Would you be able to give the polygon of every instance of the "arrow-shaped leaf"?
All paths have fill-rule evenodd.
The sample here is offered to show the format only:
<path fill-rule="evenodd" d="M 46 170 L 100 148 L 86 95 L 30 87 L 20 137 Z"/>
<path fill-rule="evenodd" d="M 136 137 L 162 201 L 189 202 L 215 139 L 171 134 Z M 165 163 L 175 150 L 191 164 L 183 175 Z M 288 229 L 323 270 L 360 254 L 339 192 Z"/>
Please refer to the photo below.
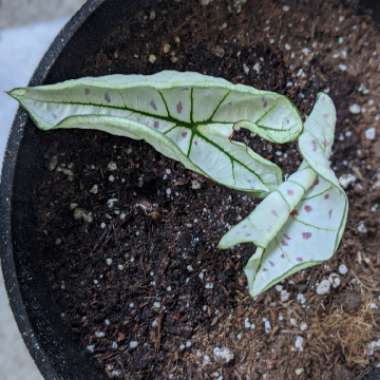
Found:
<path fill-rule="evenodd" d="M 252 242 L 258 247 L 255 253 L 248 262 L 245 269 L 251 295 L 256 296 L 297 271 L 320 263 L 332 257 L 340 242 L 346 223 L 348 208 L 348 201 L 345 193 L 340 187 L 335 175 L 330 167 L 329 158 L 333 144 L 336 115 L 334 104 L 327 95 L 320 94 L 317 102 L 305 125 L 305 129 L 299 140 L 299 148 L 304 160 L 297 172 L 292 175 L 280 186 L 266 197 L 250 215 L 227 233 L 221 240 L 219 247 L 225 249 L 244 242 Z"/>
<path fill-rule="evenodd" d="M 296 109 L 285 97 L 271 92 L 260 91 L 248 86 L 232 84 L 224 79 L 211 77 L 195 73 L 182 73 L 171 71 L 166 71 L 151 76 L 135 75 L 114 75 L 96 78 L 85 78 L 63 82 L 59 84 L 15 89 L 9 93 L 27 110 L 38 127 L 45 130 L 60 128 L 72 128 L 95 129 L 139 140 L 144 140 L 161 153 L 180 162 L 187 168 L 204 175 L 217 182 L 234 189 L 261 194 L 266 193 L 281 184 L 281 171 L 279 167 L 258 155 L 244 144 L 231 140 L 235 128 L 245 128 L 272 142 L 283 143 L 296 139 L 302 130 L 302 122 Z"/>

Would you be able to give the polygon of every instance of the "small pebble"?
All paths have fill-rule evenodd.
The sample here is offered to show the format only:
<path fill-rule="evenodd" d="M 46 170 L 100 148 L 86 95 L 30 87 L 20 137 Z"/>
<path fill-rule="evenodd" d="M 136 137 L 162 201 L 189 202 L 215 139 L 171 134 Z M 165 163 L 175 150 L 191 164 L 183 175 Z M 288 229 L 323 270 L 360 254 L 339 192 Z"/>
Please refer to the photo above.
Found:
<path fill-rule="evenodd" d="M 106 264 L 109 266 L 111 266 L 113 261 L 112 258 L 106 258 Z"/>
<path fill-rule="evenodd" d="M 355 103 L 350 105 L 349 110 L 352 114 L 360 114 L 361 112 L 361 106 L 359 104 Z"/>
<path fill-rule="evenodd" d="M 55 154 L 51 159 L 48 165 L 48 170 L 50 171 L 54 171 L 56 168 L 58 164 L 58 158 Z"/>
<path fill-rule="evenodd" d="M 357 179 L 356 176 L 355 176 L 351 174 L 345 174 L 339 177 L 339 182 L 344 189 L 347 189 L 349 186 L 351 184 L 355 182 L 356 182 Z"/>
<path fill-rule="evenodd" d="M 281 302 L 285 302 L 289 300 L 290 294 L 287 290 L 281 290 L 280 295 Z"/>
<path fill-rule="evenodd" d="M 108 163 L 107 167 L 109 171 L 116 171 L 117 169 L 117 164 L 114 162 L 112 161 Z"/>
<path fill-rule="evenodd" d="M 80 208 L 75 208 L 73 213 L 74 219 L 83 221 L 86 223 L 92 223 L 93 221 L 93 217 L 92 213 L 84 209 Z"/>
<path fill-rule="evenodd" d="M 336 273 L 331 273 L 329 276 L 329 280 L 333 288 L 337 288 L 339 287 L 341 283 L 340 276 Z"/>
<path fill-rule="evenodd" d="M 222 362 L 227 364 L 227 363 L 231 362 L 234 358 L 234 354 L 233 353 L 229 348 L 225 347 L 215 347 L 213 350 L 213 355 L 216 361 Z"/>
<path fill-rule="evenodd" d="M 132 349 L 134 349 L 138 347 L 139 343 L 136 341 L 131 341 L 129 344 L 129 348 Z"/>
<path fill-rule="evenodd" d="M 297 295 L 297 299 L 298 303 L 302 305 L 305 304 L 306 300 L 304 295 L 302 293 L 298 293 Z"/>
<path fill-rule="evenodd" d="M 93 194 L 97 194 L 98 192 L 98 185 L 96 184 L 94 185 L 93 185 L 89 191 L 89 192 Z"/>
<path fill-rule="evenodd" d="M 197 190 L 201 188 L 201 184 L 200 182 L 196 180 L 192 180 L 191 183 L 191 187 L 193 190 Z"/>
<path fill-rule="evenodd" d="M 295 348 L 297 352 L 301 352 L 303 351 L 303 347 L 304 339 L 302 336 L 297 336 L 295 340 Z"/>
<path fill-rule="evenodd" d="M 324 295 L 329 293 L 330 291 L 331 284 L 329 280 L 325 279 L 323 279 L 318 285 L 316 289 L 316 293 L 319 295 Z"/>
<path fill-rule="evenodd" d="M 370 342 L 368 345 L 367 351 L 369 356 L 373 356 L 376 350 L 380 349 L 380 339 L 378 339 L 378 340 Z"/>
<path fill-rule="evenodd" d="M 303 322 L 300 324 L 300 330 L 302 331 L 306 331 L 308 327 L 307 323 Z"/>
<path fill-rule="evenodd" d="M 344 275 L 348 273 L 348 269 L 346 265 L 344 264 L 340 264 L 338 268 L 338 272 L 342 275 Z"/>
<path fill-rule="evenodd" d="M 342 64 L 342 63 L 338 65 L 339 69 L 339 70 L 344 71 L 342 72 L 347 71 L 347 67 L 348 68 L 346 64 Z"/>
<path fill-rule="evenodd" d="M 249 330 L 255 330 L 256 327 L 255 324 L 250 322 L 248 318 L 246 318 L 244 322 L 244 327 Z"/>
<path fill-rule="evenodd" d="M 376 131 L 374 127 L 370 127 L 372 128 L 368 128 L 365 132 L 365 137 L 369 140 L 375 140 L 376 136 Z"/>
<path fill-rule="evenodd" d="M 270 321 L 266 318 L 263 318 L 264 326 L 264 330 L 266 334 L 269 334 L 271 331 L 271 325 Z"/>
<path fill-rule="evenodd" d="M 262 73 L 261 72 L 261 64 L 258 62 L 253 66 L 253 70 L 258 74 Z"/>
<path fill-rule="evenodd" d="M 157 59 L 156 55 L 152 54 L 150 54 L 148 58 L 148 61 L 152 64 L 154 64 L 155 63 Z"/>
<path fill-rule="evenodd" d="M 365 95 L 367 95 L 369 92 L 368 88 L 363 84 L 361 84 L 358 89 L 358 91 Z"/>
<path fill-rule="evenodd" d="M 93 353 L 94 353 L 95 349 L 95 345 L 88 345 L 86 348 L 88 352 Z"/>
<path fill-rule="evenodd" d="M 168 54 L 169 53 L 171 49 L 171 45 L 169 43 L 165 43 L 163 46 L 163 50 L 164 54 Z"/>
<path fill-rule="evenodd" d="M 95 333 L 95 337 L 98 338 L 104 338 L 106 334 L 104 333 L 106 332 L 100 331 L 96 331 Z"/>
<path fill-rule="evenodd" d="M 295 374 L 298 376 L 300 376 L 304 371 L 304 369 L 302 368 L 298 368 L 295 370 Z"/>
<path fill-rule="evenodd" d="M 368 231 L 364 221 L 360 221 L 357 227 L 357 231 L 361 234 L 366 234 Z"/>

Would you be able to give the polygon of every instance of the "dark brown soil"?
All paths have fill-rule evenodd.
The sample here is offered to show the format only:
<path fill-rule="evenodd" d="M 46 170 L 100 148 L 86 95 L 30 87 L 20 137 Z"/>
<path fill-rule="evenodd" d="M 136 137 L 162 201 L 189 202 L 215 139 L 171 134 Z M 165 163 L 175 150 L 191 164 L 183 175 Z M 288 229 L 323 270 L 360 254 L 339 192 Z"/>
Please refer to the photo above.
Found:
<path fill-rule="evenodd" d="M 352 174 L 354 180 L 347 188 L 351 208 L 347 230 L 340 248 L 334 259 L 324 265 L 299 273 L 254 301 L 249 297 L 242 269 L 255 247 L 246 245 L 226 252 L 216 250 L 216 244 L 229 227 L 251 212 L 256 202 L 248 196 L 225 189 L 183 169 L 180 165 L 161 156 L 145 144 L 94 132 L 73 131 L 46 134 L 46 171 L 33 192 L 41 247 L 40 262 L 46 267 L 54 301 L 61 307 L 63 319 L 82 347 L 97 358 L 99 364 L 112 379 L 306 379 L 341 380 L 359 378 L 369 366 L 380 360 L 375 341 L 380 338 L 379 320 L 380 252 L 378 248 L 380 212 L 380 140 L 366 138 L 368 128 L 378 128 L 380 116 L 380 33 L 367 16 L 357 14 L 353 1 L 327 0 L 274 0 L 240 1 L 214 0 L 204 7 L 199 0 L 158 1 L 154 9 L 144 9 L 134 17 L 133 22 L 116 31 L 82 75 L 97 75 L 107 73 L 151 73 L 166 69 L 198 71 L 281 93 L 290 97 L 304 114 L 309 111 L 319 91 L 328 91 L 337 105 L 338 121 L 333 163 L 338 176 Z M 250 138 L 250 144 L 262 155 L 279 163 L 288 174 L 298 166 L 299 157 L 294 146 L 276 146 Z M 316 294 L 317 283 L 337 272 L 341 283 L 324 296 Z M 215 348 L 228 349 L 233 357 L 228 363 L 215 357 Z M 361 114 L 352 114 L 349 107 L 357 102 L 361 107 Z M 347 274 L 338 273 L 341 263 L 349 269 Z"/>

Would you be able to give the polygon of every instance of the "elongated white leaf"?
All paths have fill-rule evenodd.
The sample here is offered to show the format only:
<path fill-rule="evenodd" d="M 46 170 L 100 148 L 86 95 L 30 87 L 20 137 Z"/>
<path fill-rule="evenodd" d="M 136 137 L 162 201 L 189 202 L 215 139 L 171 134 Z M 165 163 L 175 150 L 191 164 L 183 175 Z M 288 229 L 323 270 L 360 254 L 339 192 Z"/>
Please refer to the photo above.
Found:
<path fill-rule="evenodd" d="M 311 114 L 305 124 L 305 129 L 299 140 L 299 148 L 304 160 L 299 170 L 292 175 L 280 186 L 266 197 L 250 215 L 227 233 L 221 240 L 219 247 L 225 249 L 244 242 L 253 242 L 258 248 L 245 267 L 251 295 L 255 296 L 300 270 L 320 263 L 332 257 L 340 242 L 346 223 L 348 208 L 348 201 L 345 193 L 340 187 L 335 175 L 330 167 L 329 158 L 333 143 L 336 118 L 335 108 L 330 98 L 326 95 L 321 94 Z"/>
<path fill-rule="evenodd" d="M 281 171 L 279 167 L 256 154 L 244 144 L 231 140 L 234 128 L 245 128 L 272 142 L 283 143 L 296 139 L 302 130 L 302 122 L 296 109 L 285 97 L 271 92 L 259 91 L 251 87 L 233 84 L 223 79 L 211 77 L 195 73 L 182 73 L 171 71 L 166 71 L 151 76 L 135 75 L 114 75 L 96 78 L 85 78 L 67 81 L 60 84 L 18 89 L 13 90 L 10 95 L 17 99 L 29 113 L 38 127 L 45 130 L 60 128 L 80 128 L 95 129 L 135 139 L 143 139 L 164 155 L 181 162 L 184 166 L 228 187 L 244 191 L 264 194 L 281 184 Z"/>

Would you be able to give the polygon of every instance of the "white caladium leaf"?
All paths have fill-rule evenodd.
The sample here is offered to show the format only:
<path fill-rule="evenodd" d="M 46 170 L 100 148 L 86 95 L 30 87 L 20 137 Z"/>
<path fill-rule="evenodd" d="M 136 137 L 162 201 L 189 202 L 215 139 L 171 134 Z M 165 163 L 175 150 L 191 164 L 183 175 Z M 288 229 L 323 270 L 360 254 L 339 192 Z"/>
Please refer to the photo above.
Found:
<path fill-rule="evenodd" d="M 333 143 L 336 113 L 332 100 L 326 95 L 320 94 L 313 110 L 306 122 L 304 131 L 299 140 L 299 148 L 304 160 L 299 169 L 281 185 L 267 196 L 248 217 L 234 227 L 222 238 L 219 247 L 223 249 L 229 248 L 237 244 L 250 242 L 256 245 L 257 249 L 246 265 L 245 272 L 248 279 L 250 294 L 255 297 L 278 282 L 302 269 L 318 264 L 332 257 L 340 242 L 346 224 L 348 209 L 348 200 L 330 166 L 329 159 Z"/>
<path fill-rule="evenodd" d="M 165 71 L 151 76 L 137 75 L 115 75 L 66 81 L 58 84 L 27 88 L 19 88 L 9 92 L 29 113 L 38 127 L 44 130 L 60 128 L 72 128 L 95 129 L 139 140 L 144 140 L 161 153 L 180 162 L 186 167 L 228 187 L 261 195 L 270 191 L 281 183 L 282 177 L 280 167 L 258 155 L 243 143 L 232 140 L 234 129 L 245 128 L 270 141 L 277 143 L 284 143 L 296 139 L 304 127 L 296 109 L 286 97 L 270 92 L 260 91 L 248 86 L 233 84 L 225 80 L 195 73 L 183 73 L 171 71 Z"/>

